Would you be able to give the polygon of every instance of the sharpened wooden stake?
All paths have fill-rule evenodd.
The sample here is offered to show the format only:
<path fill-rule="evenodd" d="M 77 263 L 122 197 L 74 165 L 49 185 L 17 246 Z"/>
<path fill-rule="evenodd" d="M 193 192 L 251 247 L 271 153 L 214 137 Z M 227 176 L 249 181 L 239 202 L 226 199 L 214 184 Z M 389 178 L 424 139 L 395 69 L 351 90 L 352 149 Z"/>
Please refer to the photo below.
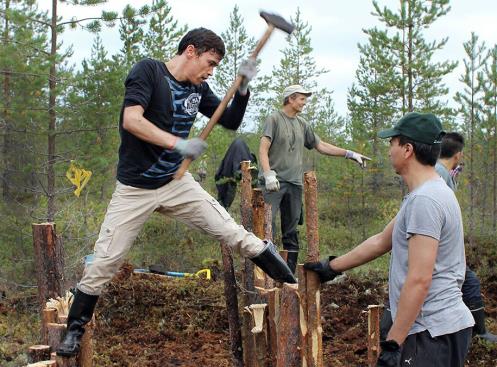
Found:
<path fill-rule="evenodd" d="M 300 367 L 302 362 L 301 358 L 300 345 L 299 318 L 299 298 L 297 285 L 293 284 L 284 283 L 281 291 L 279 316 L 277 342 L 277 360 L 276 367 Z"/>
<path fill-rule="evenodd" d="M 252 176 L 250 170 L 250 161 L 242 161 L 241 164 L 242 179 L 241 184 L 241 221 L 244 228 L 250 232 L 252 229 Z M 244 367 L 256 367 L 256 362 L 254 357 L 255 353 L 255 349 L 254 340 L 250 332 L 251 321 L 251 317 L 249 313 L 243 311 L 242 318 L 242 333 L 243 355 L 243 363 Z M 245 307 L 256 302 L 254 283 L 254 265 L 252 261 L 245 259 L 242 275 L 242 282 L 246 291 L 242 294 L 243 298 L 243 306 Z"/>
<path fill-rule="evenodd" d="M 380 329 L 379 324 L 380 314 L 380 310 L 383 306 L 375 305 L 368 305 L 368 338 L 367 342 L 368 350 L 368 366 L 372 367 L 376 366 L 377 360 L 379 355 L 380 347 Z"/>
<path fill-rule="evenodd" d="M 264 225 L 265 223 L 265 204 L 263 194 L 261 189 L 253 189 L 252 191 L 253 227 L 253 232 L 258 238 L 264 239 L 265 231 Z M 255 265 L 254 270 L 254 287 L 265 288 L 266 282 L 266 277 L 263 271 Z"/>
<path fill-rule="evenodd" d="M 320 296 L 320 283 L 318 275 L 315 272 L 299 269 L 299 287 L 301 299 L 306 299 L 302 304 L 301 314 L 305 319 L 305 323 L 301 321 L 302 328 L 301 332 L 303 340 L 303 358 L 305 358 L 307 367 L 323 367 L 322 334 Z M 308 248 L 307 261 L 319 261 L 320 254 L 319 248 L 317 184 L 317 179 L 314 171 L 309 171 L 304 174 L 304 191 L 305 203 L 306 229 L 308 244 Z"/>

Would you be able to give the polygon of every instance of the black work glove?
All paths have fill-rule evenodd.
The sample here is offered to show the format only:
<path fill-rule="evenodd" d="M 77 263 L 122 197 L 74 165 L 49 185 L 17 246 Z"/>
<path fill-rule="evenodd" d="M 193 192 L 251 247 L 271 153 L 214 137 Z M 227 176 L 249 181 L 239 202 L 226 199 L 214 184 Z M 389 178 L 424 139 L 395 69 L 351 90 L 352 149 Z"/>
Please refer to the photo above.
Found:
<path fill-rule="evenodd" d="M 338 272 L 332 269 L 329 264 L 330 261 L 336 257 L 334 256 L 330 256 L 318 262 L 308 262 L 303 265 L 305 269 L 310 270 L 316 272 L 319 276 L 321 283 L 333 280 L 336 277 L 342 274 L 341 272 Z"/>
<path fill-rule="evenodd" d="M 401 355 L 401 349 L 399 345 L 396 341 L 392 340 L 388 340 L 386 341 L 381 341 L 380 344 L 381 348 L 381 352 L 378 359 L 376 367 L 400 367 Z"/>

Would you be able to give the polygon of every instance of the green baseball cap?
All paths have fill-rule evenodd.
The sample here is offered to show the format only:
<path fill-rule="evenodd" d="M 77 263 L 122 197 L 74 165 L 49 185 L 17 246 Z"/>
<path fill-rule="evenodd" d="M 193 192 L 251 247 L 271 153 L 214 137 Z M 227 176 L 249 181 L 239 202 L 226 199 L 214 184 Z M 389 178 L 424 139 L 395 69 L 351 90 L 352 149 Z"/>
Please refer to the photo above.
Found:
<path fill-rule="evenodd" d="M 442 128 L 442 125 L 439 119 L 432 113 L 426 113 L 410 112 L 405 115 L 397 122 L 393 128 L 383 130 L 377 133 L 380 138 L 388 138 L 401 135 L 418 142 L 430 145 L 440 144 L 442 138 L 445 133 Z"/>

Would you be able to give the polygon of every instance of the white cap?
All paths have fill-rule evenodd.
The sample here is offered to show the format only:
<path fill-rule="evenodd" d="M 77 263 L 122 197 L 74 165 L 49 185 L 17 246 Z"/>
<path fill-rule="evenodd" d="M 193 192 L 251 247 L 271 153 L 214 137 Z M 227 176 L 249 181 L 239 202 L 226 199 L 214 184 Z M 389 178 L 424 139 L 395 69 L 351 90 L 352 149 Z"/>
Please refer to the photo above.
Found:
<path fill-rule="evenodd" d="M 283 92 L 283 98 L 286 98 L 295 93 L 303 94 L 304 95 L 308 96 L 312 95 L 312 92 L 309 91 L 304 89 L 302 86 L 298 85 L 291 85 L 287 87 L 286 87 Z"/>

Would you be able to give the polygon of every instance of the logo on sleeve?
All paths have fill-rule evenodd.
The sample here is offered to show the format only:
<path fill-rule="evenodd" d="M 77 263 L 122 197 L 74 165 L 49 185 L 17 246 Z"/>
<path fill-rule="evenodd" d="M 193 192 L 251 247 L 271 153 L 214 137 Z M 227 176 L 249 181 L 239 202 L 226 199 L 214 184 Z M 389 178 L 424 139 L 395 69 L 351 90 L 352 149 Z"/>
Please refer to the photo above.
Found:
<path fill-rule="evenodd" d="M 191 116 L 196 115 L 198 112 L 200 102 L 201 98 L 201 94 L 197 93 L 191 93 L 185 100 L 183 104 L 185 112 Z"/>

